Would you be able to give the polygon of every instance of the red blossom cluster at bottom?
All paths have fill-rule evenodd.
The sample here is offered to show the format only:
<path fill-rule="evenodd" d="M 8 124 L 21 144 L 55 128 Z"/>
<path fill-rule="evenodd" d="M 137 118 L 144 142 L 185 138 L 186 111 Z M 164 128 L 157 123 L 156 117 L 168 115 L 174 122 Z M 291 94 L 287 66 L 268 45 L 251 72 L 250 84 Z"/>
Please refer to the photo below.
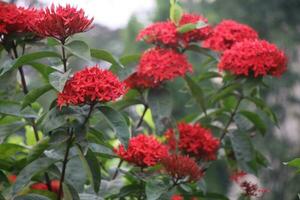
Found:
<path fill-rule="evenodd" d="M 204 175 L 203 171 L 197 164 L 194 160 L 187 156 L 179 155 L 171 155 L 162 159 L 161 162 L 162 165 L 167 174 L 168 174 L 172 177 L 174 181 L 178 182 L 180 180 L 190 182 L 195 182 L 201 179 Z"/>
<path fill-rule="evenodd" d="M 243 192 L 243 194 L 249 197 L 259 197 L 263 196 L 266 192 L 269 192 L 269 190 L 265 188 L 261 188 L 258 186 L 259 185 L 248 180 L 246 180 L 247 173 L 246 173 L 242 171 L 238 171 L 240 172 L 236 172 L 230 177 L 232 181 L 239 185 L 239 186 Z"/>
<path fill-rule="evenodd" d="M 171 197 L 171 200 L 184 200 L 184 197 L 178 194 L 174 195 Z M 190 200 L 197 200 L 199 199 L 195 197 L 191 197 Z"/>
<path fill-rule="evenodd" d="M 132 163 L 140 167 L 144 167 L 153 166 L 160 160 L 168 155 L 168 148 L 164 145 L 159 142 L 154 136 L 149 136 L 142 134 L 137 135 L 139 136 L 134 137 L 129 140 L 128 148 L 127 149 L 122 145 L 121 145 L 116 149 L 114 149 L 114 152 L 121 158 L 126 161 L 130 163 Z"/>

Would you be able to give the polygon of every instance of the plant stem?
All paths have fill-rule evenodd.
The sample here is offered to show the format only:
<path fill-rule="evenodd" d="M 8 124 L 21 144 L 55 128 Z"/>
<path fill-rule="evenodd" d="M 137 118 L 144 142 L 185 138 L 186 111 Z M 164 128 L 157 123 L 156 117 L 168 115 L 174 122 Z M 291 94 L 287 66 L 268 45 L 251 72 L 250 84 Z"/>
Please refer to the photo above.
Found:
<path fill-rule="evenodd" d="M 148 105 L 146 104 L 144 104 L 144 110 L 141 117 L 140 118 L 138 123 L 136 127 L 136 129 L 140 127 L 143 121 L 145 115 L 148 109 Z"/>
<path fill-rule="evenodd" d="M 71 148 L 73 140 L 73 136 L 74 134 L 73 130 L 72 130 L 68 140 L 67 143 L 66 151 L 64 157 L 62 169 L 62 172 L 60 180 L 59 189 L 58 193 L 57 200 L 61 200 L 61 197 L 63 193 L 63 184 L 65 176 L 66 169 L 68 160 L 69 152 Z"/>
<path fill-rule="evenodd" d="M 64 70 L 65 73 L 67 70 L 67 60 L 64 46 L 65 42 L 63 41 L 61 41 L 61 45 L 62 55 L 62 59 L 61 59 L 63 64 Z"/>
<path fill-rule="evenodd" d="M 229 119 L 226 125 L 225 126 L 220 138 L 220 141 L 222 141 L 228 131 L 229 126 L 230 126 L 234 119 L 234 117 L 236 114 L 240 105 L 241 101 L 243 100 L 243 96 L 241 96 L 243 95 L 239 96 L 237 103 L 232 113 L 231 114 Z"/>
<path fill-rule="evenodd" d="M 87 118 L 86 116 L 84 123 L 83 121 L 82 127 L 84 127 L 88 121 L 91 116 L 93 110 L 95 105 L 97 104 L 93 103 L 91 105 L 90 103 L 89 113 L 88 111 Z"/>
<path fill-rule="evenodd" d="M 117 167 L 115 172 L 112 178 L 113 181 L 117 176 L 120 168 L 123 162 L 123 160 L 120 160 Z"/>
<path fill-rule="evenodd" d="M 25 95 L 28 94 L 29 91 L 27 85 L 23 68 L 21 65 L 18 69 L 21 79 L 21 81 L 23 92 Z M 36 142 L 38 142 L 40 139 L 38 134 L 38 130 L 34 119 L 29 119 L 30 122 L 33 129 L 34 134 Z M 49 191 L 52 191 L 50 180 L 49 176 L 47 172 L 44 173 L 46 183 Z M 18 56 L 17 47 L 14 43 L 12 48 L 14 56 L 14 59 L 16 59 L 20 56 Z M 24 55 L 25 51 L 25 45 L 23 45 L 22 48 L 22 55 Z"/>

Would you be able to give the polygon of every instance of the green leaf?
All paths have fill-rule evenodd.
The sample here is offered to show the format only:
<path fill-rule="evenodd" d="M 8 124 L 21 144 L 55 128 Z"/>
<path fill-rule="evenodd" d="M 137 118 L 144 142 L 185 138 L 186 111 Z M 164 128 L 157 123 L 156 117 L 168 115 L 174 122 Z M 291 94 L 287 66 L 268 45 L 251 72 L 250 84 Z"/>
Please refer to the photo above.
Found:
<path fill-rule="evenodd" d="M 235 83 L 229 85 L 224 88 L 220 89 L 216 94 L 212 96 L 210 100 L 211 104 L 213 104 L 218 101 L 221 100 L 221 99 L 229 96 L 232 95 L 235 90 L 241 87 L 241 84 Z"/>
<path fill-rule="evenodd" d="M 187 84 L 192 95 L 195 99 L 196 101 L 199 105 L 204 113 L 206 113 L 206 106 L 204 94 L 202 88 L 195 82 L 194 82 L 192 78 L 191 78 L 187 75 L 186 74 L 185 79 Z"/>
<path fill-rule="evenodd" d="M 187 50 L 202 54 L 203 55 L 204 55 L 213 59 L 214 60 L 218 60 L 218 59 L 217 55 L 213 53 L 210 49 L 204 48 L 196 44 L 191 44 L 185 49 Z"/>
<path fill-rule="evenodd" d="M 205 22 L 201 21 L 200 21 L 196 23 L 188 23 L 181 26 L 177 28 L 177 31 L 182 34 L 189 32 L 196 29 L 200 29 L 205 27 L 208 25 Z"/>
<path fill-rule="evenodd" d="M 152 178 L 154 179 L 151 179 L 146 182 L 146 186 L 145 190 L 147 198 L 147 200 L 155 200 L 159 199 L 162 194 L 166 192 L 169 186 L 170 185 L 166 184 L 163 180 L 156 178 Z"/>
<path fill-rule="evenodd" d="M 14 200 L 50 200 L 48 197 L 37 194 L 26 194 L 28 195 L 23 195 L 15 197 Z"/>
<path fill-rule="evenodd" d="M 276 126 L 279 127 L 279 123 L 275 113 L 272 110 L 263 100 L 255 97 L 246 97 L 244 98 L 254 103 L 257 107 L 258 108 L 260 109 L 267 114 L 267 115 Z"/>
<path fill-rule="evenodd" d="M 26 147 L 16 144 L 6 143 L 2 143 L 4 144 L 0 144 L 0 150 L 1 154 L 0 155 L 0 159 L 6 160 L 13 159 L 19 155 L 24 154 L 25 154 L 29 151 L 28 150 Z"/>
<path fill-rule="evenodd" d="M 68 51 L 72 53 L 72 55 L 73 55 L 82 59 L 89 61 L 91 60 L 90 49 L 88 45 L 84 42 L 79 40 L 75 40 L 63 46 L 68 50 Z"/>
<path fill-rule="evenodd" d="M 87 151 L 86 155 L 84 156 L 80 148 L 78 146 L 78 152 L 79 156 L 83 163 L 83 165 L 90 181 L 92 184 L 95 192 L 98 193 L 99 191 L 101 180 L 101 175 L 100 166 L 98 161 L 94 153 L 94 152 L 89 149 Z"/>
<path fill-rule="evenodd" d="M 60 41 L 57 40 L 57 39 L 50 37 L 48 37 L 47 40 L 47 45 L 50 46 L 56 46 L 61 44 Z"/>
<path fill-rule="evenodd" d="M 229 135 L 232 146 L 234 153 L 235 156 L 241 168 L 246 171 L 250 171 L 249 170 L 248 164 L 254 159 L 255 152 L 249 136 L 243 132 L 239 130 L 235 130 L 232 134 Z"/>
<path fill-rule="evenodd" d="M 158 134 L 162 134 L 165 130 L 167 127 L 169 120 L 171 116 L 173 105 L 173 100 L 168 90 L 161 88 L 154 88 L 156 89 L 151 89 L 149 90 L 148 99 L 147 98 L 148 105 L 151 110 L 153 120 L 154 120 L 157 135 Z"/>
<path fill-rule="evenodd" d="M 184 195 L 184 196 L 192 198 L 190 197 L 202 197 L 206 199 L 213 200 L 230 200 L 227 197 L 222 194 L 215 193 L 209 192 L 206 193 L 202 192 L 196 192 L 198 193 L 194 193 L 191 195 Z"/>
<path fill-rule="evenodd" d="M 63 183 L 63 184 L 64 200 L 80 200 L 78 193 L 75 188 L 71 185 L 66 183 Z"/>
<path fill-rule="evenodd" d="M 35 62 L 30 62 L 29 65 L 30 65 L 41 74 L 43 78 L 47 81 L 49 80 L 49 74 L 56 71 L 56 70 L 47 65 L 41 63 Z"/>
<path fill-rule="evenodd" d="M 44 171 L 48 169 L 48 167 L 57 162 L 56 160 L 48 158 L 40 158 L 32 162 L 23 169 L 21 171 L 17 177 L 17 179 L 14 185 L 12 190 L 14 195 L 15 194 L 16 194 L 30 182 L 31 178 L 39 173 Z"/>
<path fill-rule="evenodd" d="M 39 51 L 41 52 L 36 52 L 24 55 L 15 60 L 10 62 L 11 63 L 7 63 L 0 68 L 0 76 L 1 76 L 7 72 L 11 70 L 15 69 L 26 64 L 30 64 L 32 61 L 44 58 L 51 57 L 55 57 L 60 58 L 60 56 L 58 53 L 49 51 Z"/>
<path fill-rule="evenodd" d="M 287 162 L 286 162 L 283 164 L 290 166 L 291 167 L 295 167 L 300 168 L 300 158 L 296 158 L 291 161 Z"/>
<path fill-rule="evenodd" d="M 266 125 L 265 124 L 261 118 L 260 119 L 259 115 L 253 112 L 248 111 L 244 110 L 242 110 L 237 113 L 240 114 L 247 118 L 250 122 L 252 122 L 255 126 L 260 132 L 263 136 L 266 133 L 267 129 Z"/>
<path fill-rule="evenodd" d="M 113 130 L 116 134 L 118 138 L 121 142 L 123 144 L 127 147 L 130 136 L 129 128 L 126 122 L 126 120 L 121 113 L 118 112 L 112 108 L 105 106 L 100 106 L 99 109 L 103 115 L 108 124 Z"/>
<path fill-rule="evenodd" d="M 221 78 L 221 75 L 217 72 L 209 71 L 207 72 L 201 73 L 197 80 L 197 81 L 201 82 L 199 81 L 202 81 L 213 78 Z"/>
<path fill-rule="evenodd" d="M 41 140 L 30 150 L 27 158 L 27 162 L 29 163 L 41 156 L 45 150 L 49 147 L 49 143 L 50 139 L 49 137 L 46 137 Z"/>
<path fill-rule="evenodd" d="M 53 88 L 52 87 L 50 84 L 49 84 L 42 86 L 42 87 L 31 90 L 28 94 L 27 93 L 23 100 L 22 106 L 22 110 L 23 109 L 27 106 L 34 102 L 41 96 Z"/>
<path fill-rule="evenodd" d="M 65 84 L 68 79 L 70 75 L 71 70 L 68 70 L 66 73 L 54 72 L 49 75 L 49 81 L 50 83 L 57 91 L 62 92 L 64 88 Z"/>
<path fill-rule="evenodd" d="M 124 67 L 117 58 L 116 58 L 109 52 L 105 50 L 101 49 L 91 49 L 90 52 L 91 56 L 94 58 L 98 59 L 103 60 L 112 64 L 112 66 L 117 66 L 112 69 L 113 72 L 117 72 L 114 70 L 118 70 L 115 68 L 118 67 L 118 69 L 124 68 Z"/>
<path fill-rule="evenodd" d="M 175 3 L 171 5 L 170 12 L 170 17 L 171 21 L 175 23 L 177 25 L 178 25 L 180 21 L 183 14 L 183 11 L 181 7 L 176 3 Z"/>
<path fill-rule="evenodd" d="M 18 117 L 31 118 L 36 118 L 36 114 L 31 108 L 27 108 L 22 110 L 21 108 L 22 108 L 20 104 L 16 102 L 5 100 L 0 100 L 0 114 L 9 115 Z"/>

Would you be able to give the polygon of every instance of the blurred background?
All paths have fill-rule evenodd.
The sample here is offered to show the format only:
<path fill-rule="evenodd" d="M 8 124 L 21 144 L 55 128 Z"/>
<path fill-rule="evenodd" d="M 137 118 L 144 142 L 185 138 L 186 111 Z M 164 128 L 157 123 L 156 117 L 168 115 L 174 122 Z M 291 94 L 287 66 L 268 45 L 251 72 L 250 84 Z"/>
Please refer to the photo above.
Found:
<path fill-rule="evenodd" d="M 203 14 L 208 19 L 211 24 L 215 24 L 219 22 L 223 19 L 233 19 L 251 26 L 257 30 L 261 38 L 268 40 L 276 44 L 286 52 L 289 58 L 289 63 L 288 72 L 278 80 L 277 78 L 267 80 L 270 89 L 264 94 L 268 102 L 272 107 L 278 116 L 280 123 L 280 128 L 276 128 L 270 124 L 268 134 L 263 138 L 261 137 L 255 138 L 255 146 L 262 151 L 270 163 L 270 167 L 261 171 L 258 175 L 263 185 L 271 191 L 263 198 L 273 200 L 296 200 L 300 191 L 300 174 L 296 175 L 295 170 L 284 165 L 283 162 L 289 161 L 296 157 L 300 157 L 300 81 L 299 77 L 300 71 L 300 0 L 249 0 L 245 1 L 237 0 L 179 0 L 186 12 L 195 12 Z M 62 4 L 68 3 L 84 9 L 89 16 L 94 17 L 95 27 L 88 32 L 77 36 L 81 38 L 93 48 L 107 49 L 117 56 L 128 54 L 139 53 L 148 46 L 135 42 L 135 37 L 141 28 L 154 21 L 166 20 L 169 15 L 169 0 L 57 0 L 53 1 L 49 0 L 11 0 L 10 2 L 16 3 L 20 5 L 42 7 L 51 5 L 51 3 Z M 224 170 L 221 165 L 220 169 L 213 170 L 214 173 L 208 174 L 207 185 L 208 190 L 212 192 L 224 192 L 229 194 L 231 190 L 230 185 L 224 174 Z M 201 59 L 195 55 L 191 55 L 194 66 L 201 68 Z M 181 105 L 182 98 L 176 98 L 176 104 Z M 175 113 L 180 113 L 180 106 L 177 107 Z M 79 65 L 77 62 L 73 65 Z"/>

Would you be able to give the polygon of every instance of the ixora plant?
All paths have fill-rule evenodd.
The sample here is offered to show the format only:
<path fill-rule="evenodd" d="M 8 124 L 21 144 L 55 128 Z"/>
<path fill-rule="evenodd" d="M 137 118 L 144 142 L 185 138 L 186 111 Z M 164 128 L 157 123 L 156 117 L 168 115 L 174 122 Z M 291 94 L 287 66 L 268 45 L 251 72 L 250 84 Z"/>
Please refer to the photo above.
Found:
<path fill-rule="evenodd" d="M 286 71 L 287 59 L 284 53 L 273 44 L 259 38 L 258 34 L 249 26 L 230 20 L 224 20 L 216 26 L 209 25 L 207 19 L 200 15 L 183 12 L 178 2 L 171 0 L 170 19 L 162 22 L 156 22 L 141 30 L 137 37 L 137 41 L 143 41 L 152 46 L 140 55 L 127 55 L 118 59 L 107 51 L 100 49 L 92 49 L 82 41 L 74 39 L 73 35 L 93 28 L 92 19 L 87 17 L 83 10 L 68 6 L 52 6 L 43 10 L 22 8 L 12 4 L 0 3 L 0 38 L 3 61 L 0 66 L 0 79 L 9 80 L 6 84 L 15 84 L 12 88 L 17 91 L 11 95 L 10 91 L 1 92 L 0 109 L 0 181 L 0 199 L 33 199 L 37 200 L 56 199 L 160 199 L 164 200 L 201 199 L 228 199 L 225 194 L 213 193 L 213 188 L 205 187 L 206 174 L 221 163 L 226 177 L 240 188 L 240 199 L 260 198 L 269 191 L 251 180 L 248 175 L 257 175 L 259 170 L 269 164 L 264 156 L 252 143 L 252 138 L 259 134 L 264 135 L 266 131 L 266 119 L 278 124 L 276 116 L 261 97 L 261 91 L 267 89 L 263 79 L 267 77 L 279 77 Z M 74 57 L 89 61 L 105 61 L 111 63 L 110 69 L 103 69 L 98 65 L 84 67 L 79 71 L 74 71 L 68 60 Z M 190 98 L 190 102 L 183 102 L 179 110 L 183 112 L 189 103 L 193 105 L 191 113 L 179 118 L 174 112 L 176 100 L 174 93 Z M 43 82 L 28 88 L 29 76 L 24 71 L 24 66 L 33 68 L 41 77 Z M 205 60 L 202 65 L 193 66 L 188 59 L 189 51 Z M 50 106 L 39 103 L 38 98 L 51 91 L 57 94 L 50 99 Z M 170 91 L 176 81 L 176 91 Z M 30 136 L 34 136 L 34 141 L 28 142 Z M 22 140 L 14 141 L 17 134 Z"/>

